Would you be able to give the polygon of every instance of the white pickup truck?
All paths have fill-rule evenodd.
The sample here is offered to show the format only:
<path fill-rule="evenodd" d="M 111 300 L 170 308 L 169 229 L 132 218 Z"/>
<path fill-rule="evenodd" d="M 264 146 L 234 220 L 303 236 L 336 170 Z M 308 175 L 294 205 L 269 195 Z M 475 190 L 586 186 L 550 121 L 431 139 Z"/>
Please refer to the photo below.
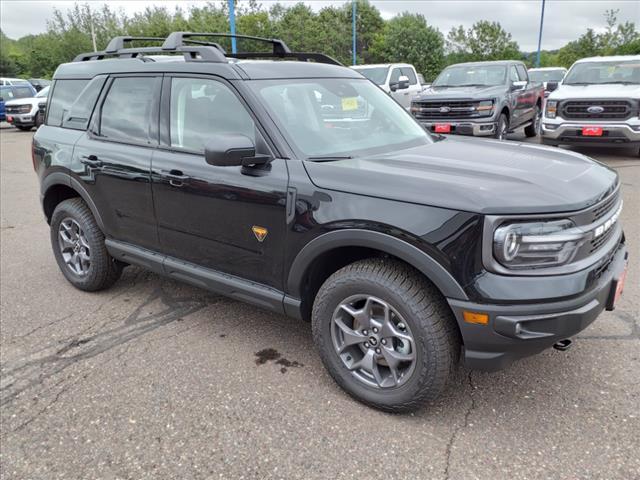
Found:
<path fill-rule="evenodd" d="M 402 63 L 394 63 L 390 64 L 381 64 L 359 65 L 351 67 L 379 86 L 388 93 L 399 103 L 407 109 L 410 109 L 412 99 L 423 90 L 418 74 L 413 65 Z"/>
<path fill-rule="evenodd" d="M 549 82 L 546 88 L 553 91 L 547 99 L 542 128 L 542 142 L 549 145 L 572 144 L 583 144 L 628 147 L 640 147 L 640 55 L 585 58 L 575 62 L 561 83 Z"/>

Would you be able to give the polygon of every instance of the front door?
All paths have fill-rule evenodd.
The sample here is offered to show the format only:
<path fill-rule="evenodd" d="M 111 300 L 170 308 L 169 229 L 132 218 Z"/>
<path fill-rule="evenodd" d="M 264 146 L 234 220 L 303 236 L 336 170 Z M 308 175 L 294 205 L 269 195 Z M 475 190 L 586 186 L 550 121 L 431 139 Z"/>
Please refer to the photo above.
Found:
<path fill-rule="evenodd" d="M 223 167 L 210 165 L 205 161 L 204 146 L 212 134 L 237 133 L 244 134 L 259 144 L 262 137 L 254 120 L 231 86 L 212 77 L 193 77 L 165 76 L 161 114 L 161 148 L 154 152 L 152 162 L 152 187 L 162 253 L 199 266 L 238 276 L 281 289 L 286 213 L 287 166 L 285 160 L 276 159 L 265 167 Z"/>

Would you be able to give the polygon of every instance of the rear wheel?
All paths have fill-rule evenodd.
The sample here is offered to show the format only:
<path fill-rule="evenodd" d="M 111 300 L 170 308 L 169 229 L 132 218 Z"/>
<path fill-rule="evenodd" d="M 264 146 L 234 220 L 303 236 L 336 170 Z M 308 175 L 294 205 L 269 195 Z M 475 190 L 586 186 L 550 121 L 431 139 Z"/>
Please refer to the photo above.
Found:
<path fill-rule="evenodd" d="M 61 202 L 54 211 L 51 221 L 51 241 L 55 257 L 60 269 L 69 282 L 77 288 L 87 291 L 95 291 L 105 289 L 109 287 L 119 279 L 124 265 L 110 256 L 106 250 L 103 233 L 99 228 L 90 210 L 81 198 L 73 198 Z"/>
<path fill-rule="evenodd" d="M 314 303 L 312 319 L 314 339 L 324 364 L 335 381 L 352 396 L 364 403 L 386 411 L 403 412 L 416 410 L 426 402 L 435 399 L 444 389 L 458 360 L 460 347 L 459 333 L 450 309 L 437 289 L 417 272 L 402 263 L 385 259 L 370 259 L 354 263 L 333 274 L 322 286 Z"/>
<path fill-rule="evenodd" d="M 533 119 L 531 125 L 527 126 L 524 130 L 526 137 L 530 137 L 529 138 L 538 136 L 540 134 L 541 126 L 542 115 L 542 111 L 539 105 L 536 105 L 535 114 Z"/>
<path fill-rule="evenodd" d="M 504 140 L 506 137 L 508 129 L 508 119 L 506 114 L 502 113 L 499 118 L 496 129 L 496 131 L 493 137 L 499 140 Z"/>

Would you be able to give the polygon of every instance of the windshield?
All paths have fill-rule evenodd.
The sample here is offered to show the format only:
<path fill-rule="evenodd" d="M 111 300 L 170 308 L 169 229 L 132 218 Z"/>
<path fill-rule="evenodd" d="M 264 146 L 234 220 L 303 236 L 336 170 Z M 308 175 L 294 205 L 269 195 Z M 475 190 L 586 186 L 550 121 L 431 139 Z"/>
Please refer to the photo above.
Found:
<path fill-rule="evenodd" d="M 608 84 L 640 84 L 640 60 L 630 60 L 628 61 L 611 61 L 589 62 L 578 63 L 573 66 L 567 74 L 563 83 L 567 85 Z"/>
<path fill-rule="evenodd" d="M 562 69 L 556 69 L 554 70 L 532 70 L 528 71 L 530 80 L 534 82 L 560 82 L 564 77 L 566 71 Z"/>
<path fill-rule="evenodd" d="M 495 86 L 504 84 L 506 77 L 506 67 L 497 65 L 492 66 L 472 65 L 447 67 L 437 78 L 431 86 L 436 87 L 478 86 Z"/>
<path fill-rule="evenodd" d="M 381 85 L 385 84 L 389 67 L 373 67 L 369 68 L 359 68 L 355 70 L 360 73 L 377 85 Z"/>
<path fill-rule="evenodd" d="M 257 80 L 247 82 L 264 103 L 281 130 L 296 150 L 305 157 L 355 157 L 368 154 L 386 153 L 432 142 L 431 136 L 418 124 L 408 112 L 378 87 L 363 79 L 322 78 L 312 79 Z"/>
<path fill-rule="evenodd" d="M 35 97 L 38 98 L 46 98 L 48 95 L 50 87 L 48 86 L 38 92 Z"/>

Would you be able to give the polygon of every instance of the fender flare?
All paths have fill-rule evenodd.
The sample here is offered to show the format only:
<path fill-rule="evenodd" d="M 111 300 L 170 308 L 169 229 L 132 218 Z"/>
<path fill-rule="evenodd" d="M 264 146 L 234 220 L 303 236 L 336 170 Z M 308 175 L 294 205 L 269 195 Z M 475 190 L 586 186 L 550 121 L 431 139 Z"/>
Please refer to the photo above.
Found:
<path fill-rule="evenodd" d="M 41 202 L 44 209 L 44 199 L 49 190 L 53 187 L 60 185 L 68 187 L 77 192 L 80 197 L 85 201 L 92 213 L 100 229 L 105 232 L 103 220 L 94 202 L 80 181 L 68 174 L 63 172 L 53 172 L 43 179 L 41 189 Z"/>
<path fill-rule="evenodd" d="M 375 249 L 394 256 L 406 262 L 424 274 L 429 280 L 435 284 L 445 297 L 463 300 L 468 300 L 467 295 L 459 284 L 443 266 L 426 253 L 414 246 L 400 239 L 380 232 L 358 229 L 335 230 L 317 237 L 310 242 L 297 254 L 290 268 L 287 283 L 287 290 L 289 294 L 297 298 L 301 298 L 300 286 L 308 268 L 319 255 L 336 248 L 345 247 L 362 247 Z"/>

